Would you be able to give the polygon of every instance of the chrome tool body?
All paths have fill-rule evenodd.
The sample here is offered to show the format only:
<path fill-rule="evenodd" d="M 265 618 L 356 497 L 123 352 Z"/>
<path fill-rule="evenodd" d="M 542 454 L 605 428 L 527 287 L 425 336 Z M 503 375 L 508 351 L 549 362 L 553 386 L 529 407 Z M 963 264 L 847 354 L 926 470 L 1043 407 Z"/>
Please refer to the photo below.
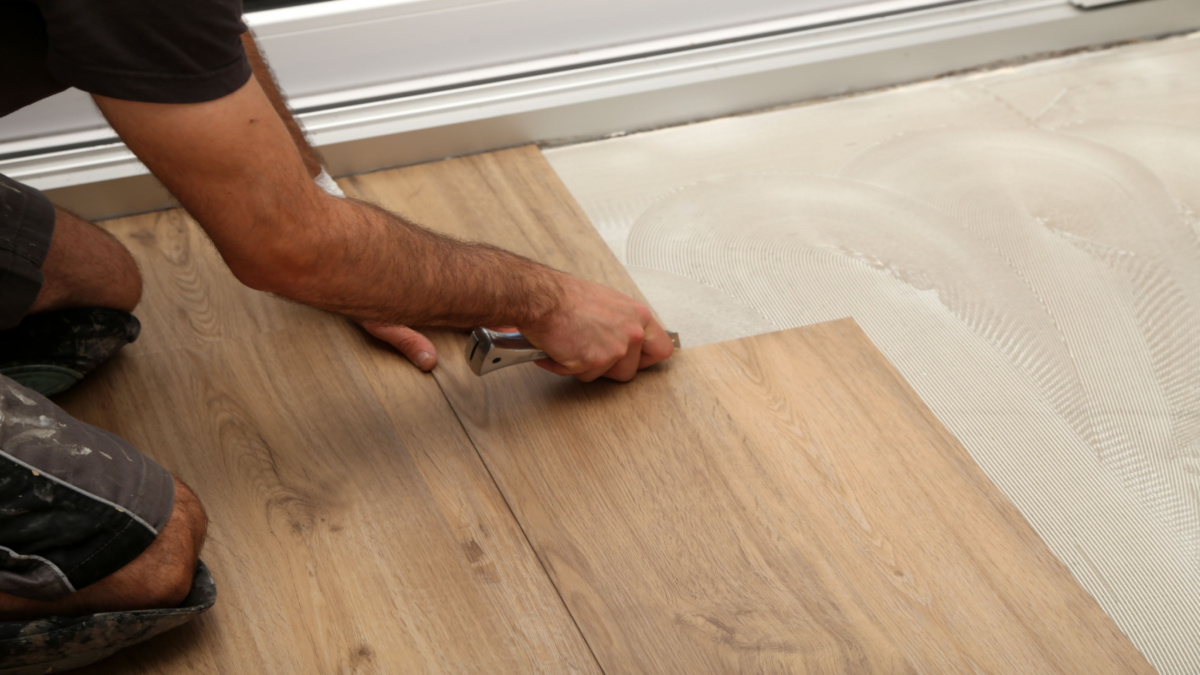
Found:
<path fill-rule="evenodd" d="M 546 353 L 532 345 L 521 333 L 504 333 L 481 327 L 473 330 L 469 338 L 466 350 L 466 356 L 472 370 L 476 374 L 481 376 L 493 371 L 509 366 L 548 358 Z M 667 331 L 667 334 L 677 349 L 681 347 L 678 333 Z"/>

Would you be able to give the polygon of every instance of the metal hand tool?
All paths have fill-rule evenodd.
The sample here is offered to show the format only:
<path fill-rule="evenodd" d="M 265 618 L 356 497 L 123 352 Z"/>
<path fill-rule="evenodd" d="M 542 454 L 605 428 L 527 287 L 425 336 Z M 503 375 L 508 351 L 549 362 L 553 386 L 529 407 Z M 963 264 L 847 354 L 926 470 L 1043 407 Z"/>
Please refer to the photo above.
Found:
<path fill-rule="evenodd" d="M 518 364 L 548 358 L 545 352 L 535 347 L 520 333 L 504 333 L 480 327 L 471 332 L 466 349 L 466 356 L 472 370 L 476 374 L 481 376 L 499 369 Z M 677 349 L 681 346 L 678 334 L 670 331 L 665 331 Z"/>

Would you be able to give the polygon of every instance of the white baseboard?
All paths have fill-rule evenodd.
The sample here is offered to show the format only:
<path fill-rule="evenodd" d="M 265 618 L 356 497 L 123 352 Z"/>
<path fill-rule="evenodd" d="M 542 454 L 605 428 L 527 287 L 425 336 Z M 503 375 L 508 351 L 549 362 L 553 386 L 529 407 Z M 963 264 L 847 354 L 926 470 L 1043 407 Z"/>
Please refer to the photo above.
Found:
<path fill-rule="evenodd" d="M 510 77 L 301 112 L 299 117 L 336 176 L 531 143 L 555 143 L 659 127 L 902 83 L 1034 54 L 1183 32 L 1200 27 L 1200 3 L 1195 0 L 1143 0 L 1085 11 L 1063 0 L 978 0 L 889 15 L 596 63 L 583 62 L 549 71 L 517 68 Z M 93 219 L 169 206 L 165 193 L 117 138 L 94 138 L 77 148 L 0 160 L 0 173 L 48 191 L 59 202 Z"/>

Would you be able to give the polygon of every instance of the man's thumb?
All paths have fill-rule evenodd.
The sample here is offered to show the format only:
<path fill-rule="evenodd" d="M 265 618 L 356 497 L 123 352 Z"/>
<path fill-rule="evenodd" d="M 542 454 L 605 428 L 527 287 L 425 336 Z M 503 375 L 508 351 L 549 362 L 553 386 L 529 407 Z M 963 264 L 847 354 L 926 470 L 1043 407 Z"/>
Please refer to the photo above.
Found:
<path fill-rule="evenodd" d="M 437 351 L 431 341 L 424 335 L 406 326 L 386 324 L 378 322 L 363 322 L 363 327 L 373 336 L 390 344 L 403 354 L 420 369 L 427 372 L 431 370 L 437 363 Z"/>

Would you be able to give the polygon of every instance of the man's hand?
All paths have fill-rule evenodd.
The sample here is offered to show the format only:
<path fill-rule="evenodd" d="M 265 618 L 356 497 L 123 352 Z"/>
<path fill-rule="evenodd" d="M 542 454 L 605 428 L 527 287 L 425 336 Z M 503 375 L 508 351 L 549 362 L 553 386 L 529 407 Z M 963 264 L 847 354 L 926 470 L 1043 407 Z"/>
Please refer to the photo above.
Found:
<path fill-rule="evenodd" d="M 673 343 L 645 306 L 613 289 L 563 274 L 559 281 L 563 290 L 563 296 L 559 306 L 536 324 L 520 327 L 523 334 L 535 345 L 546 352 L 552 360 L 537 362 L 544 368 L 560 375 L 573 375 L 586 383 L 603 376 L 618 381 L 629 381 L 641 370 L 670 357 L 674 351 Z"/>
<path fill-rule="evenodd" d="M 527 328 L 525 335 L 539 345 L 554 345 L 546 350 L 553 360 L 538 361 L 538 365 L 559 375 L 574 375 L 586 383 L 601 377 L 622 381 L 630 381 L 637 372 L 671 356 L 675 346 L 643 305 L 612 289 L 573 278 L 565 282 L 567 293 L 566 308 L 544 322 L 548 329 L 540 333 L 537 327 Z M 362 321 L 361 325 L 373 336 L 393 346 L 421 370 L 428 372 L 437 364 L 437 349 L 426 336 L 408 327 L 374 321 Z M 500 332 L 519 332 L 518 326 L 496 327 Z"/>

